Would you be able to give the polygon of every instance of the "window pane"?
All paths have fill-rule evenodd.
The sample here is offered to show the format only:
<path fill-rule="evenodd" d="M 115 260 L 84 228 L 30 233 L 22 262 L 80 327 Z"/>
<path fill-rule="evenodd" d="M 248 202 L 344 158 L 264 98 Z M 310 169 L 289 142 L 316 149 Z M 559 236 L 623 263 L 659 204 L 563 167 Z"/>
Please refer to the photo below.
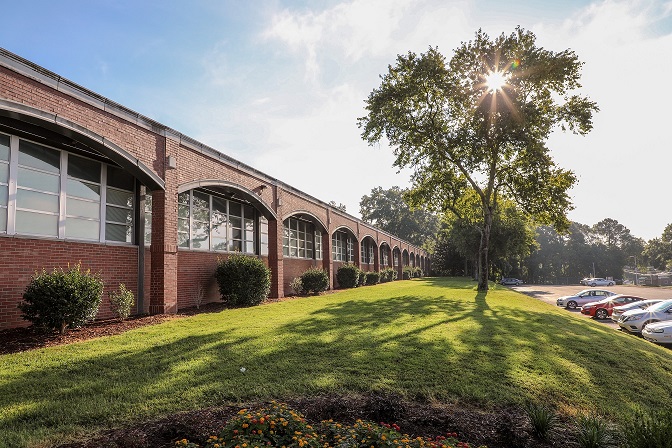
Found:
<path fill-rule="evenodd" d="M 187 233 L 180 233 L 182 232 L 178 233 L 178 247 L 187 248 L 189 247 L 189 238 Z"/>
<path fill-rule="evenodd" d="M 193 221 L 192 226 L 193 224 L 191 236 L 192 240 L 192 248 L 197 249 L 209 249 L 209 223 L 205 222 Z"/>
<path fill-rule="evenodd" d="M 242 204 L 231 201 L 229 201 L 229 213 L 232 217 L 233 216 L 241 217 L 241 205 Z"/>
<path fill-rule="evenodd" d="M 250 219 L 254 218 L 254 211 L 253 207 L 246 205 L 244 207 L 244 217 Z"/>
<path fill-rule="evenodd" d="M 212 201 L 212 203 L 213 213 L 215 209 L 219 212 L 223 213 L 227 213 L 227 200 L 224 199 L 216 196 L 213 196 Z"/>
<path fill-rule="evenodd" d="M 229 244 L 229 251 L 235 251 L 242 252 L 242 242 L 240 241 L 230 241 Z"/>
<path fill-rule="evenodd" d="M 213 237 L 212 240 L 212 250 L 219 251 L 226 251 L 227 249 L 227 243 L 226 239 Z"/>
<path fill-rule="evenodd" d="M 236 228 L 232 228 L 232 238 L 235 239 L 242 239 L 242 233 L 241 229 Z"/>
<path fill-rule="evenodd" d="M 93 202 L 89 202 L 71 198 L 68 197 L 66 200 L 66 215 L 73 216 L 85 217 L 90 218 L 99 218 L 100 211 L 100 207 L 99 203 Z"/>
<path fill-rule="evenodd" d="M 5 208 L 0 208 L 0 232 L 6 232 L 7 228 L 7 209 Z"/>
<path fill-rule="evenodd" d="M 151 238 L 152 230 L 151 226 L 152 214 L 150 213 L 145 213 L 145 231 L 144 244 L 147 245 L 151 245 Z"/>
<path fill-rule="evenodd" d="M 43 211 L 55 213 L 59 213 L 59 196 L 45 193 L 28 190 L 18 189 L 17 192 L 17 207 L 27 209 Z"/>
<path fill-rule="evenodd" d="M 241 218 L 240 218 L 232 216 L 231 215 L 230 220 L 232 227 L 240 229 L 241 227 L 242 221 L 241 223 Z"/>
<path fill-rule="evenodd" d="M 26 168 L 19 167 L 18 174 L 17 185 L 24 187 L 31 188 L 47 192 L 58 193 L 60 186 L 60 179 L 58 175 L 51 175 L 34 171 Z"/>
<path fill-rule="evenodd" d="M 145 212 L 148 213 L 152 213 L 152 197 L 151 193 L 147 192 L 145 195 Z"/>
<path fill-rule="evenodd" d="M 181 232 L 189 232 L 189 220 L 187 219 L 182 218 L 178 218 L 178 231 Z"/>
<path fill-rule="evenodd" d="M 132 223 L 133 215 L 133 211 L 129 209 L 122 208 L 110 206 L 106 206 L 106 221 L 110 221 L 119 223 L 130 224 Z"/>
<path fill-rule="evenodd" d="M 74 179 L 67 179 L 67 192 L 68 196 L 75 196 L 81 198 L 95 200 L 100 201 L 100 186 L 98 185 Z"/>
<path fill-rule="evenodd" d="M 0 160 L 9 161 L 9 150 L 10 140 L 9 136 L 0 134 Z"/>
<path fill-rule="evenodd" d="M 9 164 L 4 163 L 0 163 L 0 182 L 4 183 L 8 183 L 9 175 Z"/>
<path fill-rule="evenodd" d="M 117 205 L 128 207 L 133 207 L 133 192 L 114 189 L 108 187 L 107 192 L 107 203 Z"/>
<path fill-rule="evenodd" d="M 96 183 L 100 183 L 101 163 L 70 154 L 68 156 L 68 175 L 80 179 Z"/>
<path fill-rule="evenodd" d="M 17 233 L 35 234 L 39 235 L 54 236 L 54 237 L 58 235 L 58 216 L 17 210 L 16 213 L 16 227 Z"/>
<path fill-rule="evenodd" d="M 189 191 L 178 194 L 178 203 L 188 205 L 189 203 Z"/>
<path fill-rule="evenodd" d="M 120 168 L 115 167 L 107 165 L 107 186 L 114 187 L 125 190 L 134 191 L 134 179 L 131 175 Z"/>
<path fill-rule="evenodd" d="M 31 167 L 53 173 L 60 173 L 60 151 L 44 147 L 36 144 L 21 140 L 19 148 L 19 165 Z"/>
<path fill-rule="evenodd" d="M 8 187 L 6 186 L 0 186 L 0 206 L 7 206 L 8 204 Z M 4 213 L 6 214 L 6 210 Z"/>
<path fill-rule="evenodd" d="M 106 226 L 106 240 L 110 241 L 126 242 L 131 243 L 131 227 L 123 225 L 107 223 Z"/>
<path fill-rule="evenodd" d="M 193 192 L 192 203 L 193 207 L 204 208 L 209 209 L 209 195 L 205 193 L 195 191 Z"/>
<path fill-rule="evenodd" d="M 67 218 L 65 229 L 67 238 L 78 238 L 94 240 L 99 240 L 99 223 L 96 221 L 86 220 L 75 218 Z"/>
<path fill-rule="evenodd" d="M 189 209 L 188 205 L 184 205 L 180 204 L 178 206 L 178 217 L 183 218 L 188 218 L 189 216 Z"/>
<path fill-rule="evenodd" d="M 245 245 L 245 252 L 250 254 L 254 253 L 254 243 L 252 242 L 246 242 Z"/>
<path fill-rule="evenodd" d="M 248 231 L 253 231 L 254 229 L 254 221 L 251 219 L 246 219 L 244 220 L 245 228 Z"/>
<path fill-rule="evenodd" d="M 227 238 L 227 232 L 226 219 L 222 222 L 215 223 L 213 219 L 212 229 L 211 232 L 213 236 L 213 238 L 216 236 L 225 239 Z"/>

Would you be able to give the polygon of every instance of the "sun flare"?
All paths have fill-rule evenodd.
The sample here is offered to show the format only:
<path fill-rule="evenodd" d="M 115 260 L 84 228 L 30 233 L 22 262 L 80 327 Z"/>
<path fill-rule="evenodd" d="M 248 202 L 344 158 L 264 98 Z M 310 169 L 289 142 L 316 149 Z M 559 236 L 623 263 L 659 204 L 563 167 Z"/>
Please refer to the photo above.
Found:
<path fill-rule="evenodd" d="M 492 72 L 486 76 L 485 81 L 487 87 L 490 92 L 495 92 L 501 90 L 506 83 L 507 82 L 505 74 L 502 72 L 496 71 Z"/>

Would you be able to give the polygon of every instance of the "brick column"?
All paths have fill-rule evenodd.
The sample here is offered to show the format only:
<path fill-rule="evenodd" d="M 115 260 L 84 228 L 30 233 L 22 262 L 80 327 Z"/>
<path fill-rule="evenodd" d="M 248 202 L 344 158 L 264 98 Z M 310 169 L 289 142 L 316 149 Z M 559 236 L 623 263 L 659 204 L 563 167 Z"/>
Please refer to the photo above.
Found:
<path fill-rule="evenodd" d="M 284 297 L 284 279 L 283 256 L 282 222 L 279 217 L 278 220 L 268 220 L 269 252 L 269 266 L 271 270 L 271 285 L 270 298 L 280 298 Z"/>
<path fill-rule="evenodd" d="M 150 314 L 168 313 L 172 314 L 177 312 L 177 209 L 177 169 L 166 169 L 165 176 L 166 191 L 155 190 L 152 195 L 152 232 L 151 251 Z M 178 156 L 179 144 L 167 137 L 164 159 L 171 155 L 180 163 Z M 162 164 L 165 168 L 165 159 Z"/>
<path fill-rule="evenodd" d="M 323 258 L 322 263 L 323 269 L 328 273 L 330 284 L 330 289 L 334 290 L 334 278 L 335 274 L 333 268 L 332 245 L 332 240 L 331 235 L 329 229 L 322 235 Z"/>

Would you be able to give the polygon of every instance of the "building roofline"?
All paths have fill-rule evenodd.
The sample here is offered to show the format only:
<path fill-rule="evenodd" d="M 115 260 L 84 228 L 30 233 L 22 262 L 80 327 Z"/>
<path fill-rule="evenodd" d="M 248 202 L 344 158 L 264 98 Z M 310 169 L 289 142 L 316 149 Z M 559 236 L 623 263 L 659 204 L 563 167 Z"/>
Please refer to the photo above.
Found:
<path fill-rule="evenodd" d="M 105 97 L 7 50 L 0 46 L 0 66 L 8 69 L 77 99 L 89 105 L 111 114 L 164 137 L 169 138 L 187 147 L 265 181 L 312 202 L 331 209 L 331 211 L 345 216 L 377 231 L 381 234 L 398 240 L 410 246 L 416 246 L 352 215 L 342 211 L 319 199 L 240 161 L 173 129 Z"/>

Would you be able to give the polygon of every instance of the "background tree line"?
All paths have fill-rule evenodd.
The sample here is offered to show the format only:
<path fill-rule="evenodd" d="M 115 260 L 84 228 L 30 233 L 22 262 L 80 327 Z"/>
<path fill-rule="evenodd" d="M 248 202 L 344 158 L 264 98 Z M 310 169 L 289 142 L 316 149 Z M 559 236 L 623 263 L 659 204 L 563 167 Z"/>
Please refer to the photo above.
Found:
<path fill-rule="evenodd" d="M 575 222 L 570 223 L 567 233 L 560 233 L 551 226 L 534 224 L 512 201 L 502 201 L 493 220 L 489 261 L 491 280 L 497 280 L 503 276 L 521 278 L 530 283 L 574 283 L 587 276 L 623 278 L 624 267 L 636 264 L 641 273 L 651 267 L 658 270 L 672 270 L 672 223 L 667 226 L 660 237 L 647 242 L 631 234 L 629 229 L 614 219 L 606 218 L 591 226 Z M 452 214 L 441 215 L 424 210 L 410 208 L 406 201 L 410 191 L 395 186 L 388 190 L 378 187 L 360 201 L 360 211 L 363 219 L 412 243 L 421 246 L 433 254 L 432 267 L 437 275 L 476 277 L 480 236 L 476 223 L 478 216 L 465 215 L 459 218 Z"/>

